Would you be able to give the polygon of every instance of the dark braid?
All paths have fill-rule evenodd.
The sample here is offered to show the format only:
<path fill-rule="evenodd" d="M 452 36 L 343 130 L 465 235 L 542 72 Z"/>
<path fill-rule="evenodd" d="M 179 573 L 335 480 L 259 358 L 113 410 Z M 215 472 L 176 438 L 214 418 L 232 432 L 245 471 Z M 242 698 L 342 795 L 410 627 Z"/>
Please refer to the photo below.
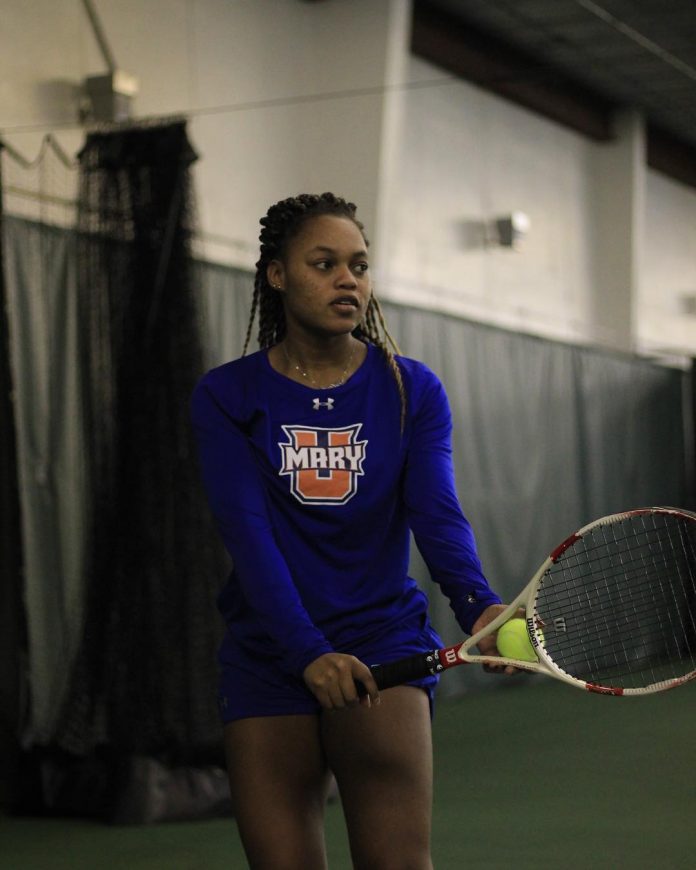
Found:
<path fill-rule="evenodd" d="M 356 218 L 356 205 L 328 192 L 320 195 L 304 194 L 283 200 L 271 206 L 260 222 L 262 229 L 260 233 L 260 257 L 257 261 L 251 312 L 242 356 L 247 351 L 257 310 L 259 314 L 258 344 L 260 348 L 268 348 L 278 343 L 284 338 L 286 330 L 285 316 L 281 294 L 269 284 L 267 273 L 268 265 L 274 260 L 282 260 L 290 240 L 296 236 L 307 220 L 324 215 L 330 215 L 349 219 L 359 228 L 367 246 L 369 242 L 365 236 L 363 224 Z M 371 342 L 381 350 L 396 382 L 401 402 L 401 429 L 403 433 L 406 411 L 406 395 L 400 368 L 393 354 L 401 352 L 387 329 L 379 303 L 373 294 L 369 302 L 364 319 L 354 332 L 356 338 Z"/>

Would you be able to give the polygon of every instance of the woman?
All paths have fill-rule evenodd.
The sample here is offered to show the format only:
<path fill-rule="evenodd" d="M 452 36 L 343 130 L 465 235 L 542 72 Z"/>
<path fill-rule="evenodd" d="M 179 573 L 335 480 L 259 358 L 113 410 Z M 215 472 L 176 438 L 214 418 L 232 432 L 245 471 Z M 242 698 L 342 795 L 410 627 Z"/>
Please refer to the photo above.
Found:
<path fill-rule="evenodd" d="M 193 395 L 193 414 L 205 484 L 222 536 L 236 566 L 218 602 L 228 628 L 220 651 L 221 675 L 220 703 L 235 815 L 251 867 L 324 869 L 323 810 L 331 770 L 339 785 L 355 867 L 429 868 L 432 783 L 431 714 L 435 677 L 379 692 L 367 665 L 442 645 L 428 620 L 426 597 L 408 575 L 409 530 L 465 631 L 474 632 L 492 620 L 503 607 L 483 577 L 471 530 L 457 502 L 451 461 L 449 408 L 441 383 L 423 364 L 392 354 L 393 344 L 372 291 L 366 239 L 352 203 L 330 194 L 300 196 L 278 202 L 263 219 L 252 309 L 244 353 L 258 310 L 260 351 L 208 372 Z M 484 652 L 495 654 L 495 642 L 488 640 Z M 367 691 L 359 701 L 357 682 Z"/>

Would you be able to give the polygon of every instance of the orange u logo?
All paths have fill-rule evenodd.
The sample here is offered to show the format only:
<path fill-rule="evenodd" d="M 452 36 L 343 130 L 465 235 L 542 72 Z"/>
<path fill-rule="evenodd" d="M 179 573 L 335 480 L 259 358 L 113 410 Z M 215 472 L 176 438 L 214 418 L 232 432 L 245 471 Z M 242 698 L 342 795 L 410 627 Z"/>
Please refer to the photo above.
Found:
<path fill-rule="evenodd" d="M 297 426 L 282 426 L 289 442 L 279 444 L 282 456 L 282 464 L 279 474 L 290 476 L 290 488 L 294 496 L 303 503 L 332 505 L 345 504 L 357 491 L 357 479 L 364 474 L 362 469 L 367 441 L 359 441 L 358 436 L 362 423 L 346 427 L 329 429 Z"/>

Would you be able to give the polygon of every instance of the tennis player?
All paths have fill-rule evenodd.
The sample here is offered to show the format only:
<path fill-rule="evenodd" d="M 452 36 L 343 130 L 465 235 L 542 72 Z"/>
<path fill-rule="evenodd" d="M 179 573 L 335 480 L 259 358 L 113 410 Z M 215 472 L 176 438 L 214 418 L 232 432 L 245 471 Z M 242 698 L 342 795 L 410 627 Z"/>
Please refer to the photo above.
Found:
<path fill-rule="evenodd" d="M 503 607 L 483 576 L 471 528 L 457 500 L 451 457 L 451 418 L 445 391 L 436 376 L 422 364 L 396 354 L 371 285 L 367 240 L 353 204 L 330 193 L 292 197 L 273 205 L 261 220 L 260 253 L 244 356 L 204 375 L 193 396 L 192 409 L 205 487 L 234 568 L 218 602 L 227 627 L 220 653 L 220 701 L 234 810 L 250 867 L 303 870 L 326 867 L 322 814 L 332 770 L 340 790 L 354 864 L 357 868 L 430 868 L 432 775 L 431 718 L 436 677 L 379 692 L 367 666 L 443 645 L 428 619 L 426 596 L 408 574 L 410 531 L 464 631 L 472 634 L 492 620 Z M 257 312 L 260 351 L 245 355 Z M 495 654 L 495 641 L 488 639 L 484 653 Z M 356 681 L 366 688 L 360 701 Z"/>

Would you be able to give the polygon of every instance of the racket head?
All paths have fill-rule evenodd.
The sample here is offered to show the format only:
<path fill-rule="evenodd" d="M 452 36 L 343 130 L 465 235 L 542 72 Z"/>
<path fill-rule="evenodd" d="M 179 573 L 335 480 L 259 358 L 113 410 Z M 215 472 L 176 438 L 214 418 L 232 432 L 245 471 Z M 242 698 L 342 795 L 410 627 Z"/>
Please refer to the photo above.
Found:
<path fill-rule="evenodd" d="M 607 516 L 588 524 L 567 539 L 549 555 L 525 591 L 527 630 L 539 660 L 539 668 L 573 685 L 593 692 L 615 695 L 642 695 L 669 689 L 696 678 L 696 513 L 674 508 L 648 507 Z"/>

